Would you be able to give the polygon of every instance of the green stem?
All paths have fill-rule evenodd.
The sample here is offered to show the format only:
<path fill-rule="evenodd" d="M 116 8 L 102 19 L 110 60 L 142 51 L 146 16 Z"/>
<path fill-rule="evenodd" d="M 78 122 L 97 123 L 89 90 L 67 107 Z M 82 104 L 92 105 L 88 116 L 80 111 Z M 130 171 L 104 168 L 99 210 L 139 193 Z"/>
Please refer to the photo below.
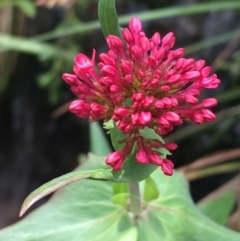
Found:
<path fill-rule="evenodd" d="M 140 194 L 139 183 L 137 182 L 130 182 L 128 188 L 129 188 L 130 198 L 130 211 L 135 215 L 139 215 L 141 211 L 141 201 Z"/>

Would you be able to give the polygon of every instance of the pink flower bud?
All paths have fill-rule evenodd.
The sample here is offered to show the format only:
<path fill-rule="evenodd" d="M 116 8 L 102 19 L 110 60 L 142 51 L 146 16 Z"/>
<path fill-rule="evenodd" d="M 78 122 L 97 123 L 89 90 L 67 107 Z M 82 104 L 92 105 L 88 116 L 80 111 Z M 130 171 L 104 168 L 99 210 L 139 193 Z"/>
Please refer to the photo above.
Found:
<path fill-rule="evenodd" d="M 201 75 L 199 71 L 189 71 L 188 73 L 187 71 L 183 77 L 184 79 L 189 80 L 194 80 L 200 77 Z"/>
<path fill-rule="evenodd" d="M 218 102 L 217 101 L 215 98 L 206 98 L 208 99 L 204 99 L 201 104 L 201 105 L 203 108 L 207 108 L 216 106 Z"/>
<path fill-rule="evenodd" d="M 113 166 L 112 164 L 113 171 L 118 171 L 122 168 L 123 164 L 123 161 L 118 161 L 120 162 L 116 162 Z"/>
<path fill-rule="evenodd" d="M 163 103 L 165 108 L 170 108 L 172 106 L 172 102 L 170 98 L 166 97 L 165 96 L 162 100 L 162 104 Z"/>
<path fill-rule="evenodd" d="M 131 84 L 133 82 L 133 78 L 132 75 L 127 75 L 124 77 L 124 81 L 129 84 Z"/>
<path fill-rule="evenodd" d="M 110 76 L 114 77 L 116 74 L 116 68 L 110 65 L 105 65 L 105 67 L 104 65 L 102 69 L 101 67 L 101 74 L 104 75 Z"/>
<path fill-rule="evenodd" d="M 76 68 L 84 73 L 88 72 L 92 70 L 93 70 L 94 67 L 92 62 L 86 55 L 82 54 L 78 54 L 75 58 L 74 62 L 76 67 Z"/>
<path fill-rule="evenodd" d="M 162 109 L 164 106 L 164 102 L 163 104 L 162 100 L 158 100 L 155 102 L 155 106 L 159 109 Z"/>
<path fill-rule="evenodd" d="M 90 114 L 90 105 L 85 103 L 83 100 L 76 100 L 72 102 L 69 107 L 69 111 L 75 114 L 79 117 L 83 117 L 81 118 L 88 117 Z"/>
<path fill-rule="evenodd" d="M 173 151 L 171 150 L 176 150 L 177 148 L 178 147 L 176 143 L 166 143 L 168 144 L 164 144 L 164 147 L 168 150 Z"/>
<path fill-rule="evenodd" d="M 141 39 L 140 37 L 139 43 L 141 47 L 143 52 L 145 52 L 149 51 L 150 47 L 149 41 L 148 38 L 144 37 L 142 37 Z"/>
<path fill-rule="evenodd" d="M 174 67 L 176 70 L 180 70 L 182 67 L 185 61 L 185 59 L 183 58 L 179 58 L 176 63 Z"/>
<path fill-rule="evenodd" d="M 66 83 L 72 86 L 78 86 L 80 82 L 77 77 L 76 75 L 70 74 L 65 73 L 65 74 L 62 75 L 62 77 Z"/>
<path fill-rule="evenodd" d="M 138 162 L 142 164 L 147 164 L 149 162 L 148 157 L 145 151 L 141 150 L 137 152 L 136 157 L 137 162 Z"/>
<path fill-rule="evenodd" d="M 129 23 L 129 29 L 133 32 L 131 33 L 135 34 L 139 33 L 142 29 L 142 25 L 139 19 L 135 17 L 131 19 Z"/>
<path fill-rule="evenodd" d="M 104 85 L 105 86 L 112 86 L 110 85 L 114 84 L 114 79 L 110 77 L 102 77 L 100 80 L 100 84 Z"/>
<path fill-rule="evenodd" d="M 103 66 L 102 67 L 105 65 L 112 65 L 116 66 L 116 62 L 108 55 L 104 53 L 100 54 L 99 57 L 100 59 L 103 63 L 102 62 Z"/>
<path fill-rule="evenodd" d="M 135 58 L 136 60 L 140 60 L 143 56 L 143 53 L 141 48 L 139 46 L 135 45 L 134 45 L 131 50 L 131 53 L 134 59 Z"/>
<path fill-rule="evenodd" d="M 148 63 L 153 69 L 155 67 L 156 69 L 158 62 L 158 61 L 155 57 L 151 55 L 151 57 L 150 55 L 148 59 Z"/>
<path fill-rule="evenodd" d="M 155 165 L 160 166 L 162 165 L 162 161 L 163 161 L 157 154 L 153 153 L 148 153 L 148 157 L 150 162 L 151 163 Z"/>
<path fill-rule="evenodd" d="M 142 93 L 134 93 L 132 96 L 132 101 L 134 102 L 138 102 L 143 100 L 144 98 L 144 94 Z"/>
<path fill-rule="evenodd" d="M 82 100 L 76 100 L 72 102 L 71 103 L 69 107 L 69 109 L 71 112 L 77 110 L 77 111 L 82 109 L 83 107 L 84 109 L 84 101 Z"/>
<path fill-rule="evenodd" d="M 162 163 L 162 164 L 161 168 L 165 175 L 167 175 L 171 176 L 173 173 L 174 164 L 173 164 L 171 160 L 165 159 L 164 159 Z"/>
<path fill-rule="evenodd" d="M 211 111 L 207 109 L 202 109 L 204 110 L 201 110 L 202 117 L 204 118 L 204 121 L 209 122 L 211 122 L 215 120 L 216 119 L 216 115 Z"/>
<path fill-rule="evenodd" d="M 198 102 L 198 99 L 192 95 L 186 94 L 187 95 L 182 95 L 182 98 L 188 103 L 194 104 Z"/>
<path fill-rule="evenodd" d="M 91 110 L 94 112 L 96 112 L 101 113 L 106 111 L 107 109 L 107 107 L 103 105 L 101 105 L 97 103 L 93 102 L 90 106 Z"/>
<path fill-rule="evenodd" d="M 199 113 L 194 113 L 192 117 L 194 122 L 197 124 L 202 124 L 204 120 L 202 115 Z"/>
<path fill-rule="evenodd" d="M 121 68 L 122 72 L 126 74 L 130 74 L 132 72 L 133 66 L 131 62 L 129 61 L 123 61 L 120 66 L 121 66 Z"/>
<path fill-rule="evenodd" d="M 172 32 L 169 33 L 163 37 L 162 41 L 162 45 L 165 46 L 169 46 L 169 48 L 172 48 L 175 43 L 175 38 Z"/>
<path fill-rule="evenodd" d="M 121 90 L 119 86 L 120 85 L 112 84 L 110 87 L 110 92 L 112 93 L 116 93 L 116 94 L 121 92 Z"/>
<path fill-rule="evenodd" d="M 170 127 L 170 125 L 169 121 L 165 118 L 161 116 L 158 121 L 161 126 L 161 127 L 166 128 Z"/>
<path fill-rule="evenodd" d="M 173 107 L 177 107 L 178 105 L 178 100 L 174 97 L 171 98 L 172 106 Z"/>
<path fill-rule="evenodd" d="M 204 67 L 205 65 L 205 61 L 203 60 L 199 60 L 195 62 L 195 67 L 197 71 L 201 71 Z"/>
<path fill-rule="evenodd" d="M 146 96 L 144 100 L 144 107 L 151 107 L 153 105 L 154 101 L 154 97 L 152 96 Z"/>
<path fill-rule="evenodd" d="M 139 117 L 139 113 L 135 113 L 131 115 L 131 121 L 132 125 L 136 125 L 138 123 Z"/>
<path fill-rule="evenodd" d="M 179 48 L 179 49 L 171 51 L 169 54 L 168 58 L 172 59 L 171 60 L 171 61 L 179 58 L 183 56 L 184 54 L 184 49 L 183 48 Z"/>
<path fill-rule="evenodd" d="M 161 60 L 165 55 L 166 53 L 165 49 L 159 49 L 159 51 L 158 49 L 154 55 L 157 60 Z"/>
<path fill-rule="evenodd" d="M 210 74 L 211 71 L 211 67 L 207 66 L 208 67 L 205 67 L 202 71 L 203 76 L 206 77 Z"/>
<path fill-rule="evenodd" d="M 171 84 L 178 82 L 182 77 L 182 75 L 179 74 L 171 76 L 168 80 L 168 83 Z"/>
<path fill-rule="evenodd" d="M 176 113 L 172 112 L 167 112 L 165 115 L 166 120 L 167 120 L 174 123 L 179 123 L 181 120 L 180 116 Z"/>
<path fill-rule="evenodd" d="M 124 28 L 122 32 L 123 38 L 127 41 L 125 42 L 132 43 L 134 41 L 133 36 L 129 29 L 125 28 L 125 30 Z"/>
<path fill-rule="evenodd" d="M 161 42 L 160 35 L 159 33 L 154 33 L 154 34 L 151 39 L 153 41 L 154 45 L 158 46 L 160 43 Z"/>
<path fill-rule="evenodd" d="M 143 112 L 140 112 L 138 123 L 142 125 L 147 125 L 151 122 L 152 116 L 151 112 L 141 111 Z"/>
<path fill-rule="evenodd" d="M 124 117 L 129 115 L 130 113 L 129 109 L 124 107 L 119 107 L 114 110 L 114 114 L 117 115 Z"/>
<path fill-rule="evenodd" d="M 107 156 L 105 163 L 106 161 L 106 164 L 111 166 L 115 164 L 116 163 L 121 162 L 121 157 L 120 152 L 116 151 L 111 153 Z"/>
<path fill-rule="evenodd" d="M 167 85 L 163 85 L 165 86 L 161 86 L 161 91 L 166 92 L 168 92 L 170 89 L 171 88 Z"/>
<path fill-rule="evenodd" d="M 193 60 L 195 59 L 189 59 L 185 60 L 182 66 L 182 69 L 186 71 L 188 71 L 190 67 L 192 67 L 193 66 L 195 61 Z"/>
<path fill-rule="evenodd" d="M 108 45 L 110 49 L 115 49 L 113 48 L 120 49 L 123 47 L 123 43 L 121 39 L 116 36 L 112 35 L 109 35 L 106 39 Z"/>
<path fill-rule="evenodd" d="M 128 134 L 132 131 L 133 127 L 133 126 L 134 125 L 130 124 L 126 126 L 124 130 L 124 134 Z"/>

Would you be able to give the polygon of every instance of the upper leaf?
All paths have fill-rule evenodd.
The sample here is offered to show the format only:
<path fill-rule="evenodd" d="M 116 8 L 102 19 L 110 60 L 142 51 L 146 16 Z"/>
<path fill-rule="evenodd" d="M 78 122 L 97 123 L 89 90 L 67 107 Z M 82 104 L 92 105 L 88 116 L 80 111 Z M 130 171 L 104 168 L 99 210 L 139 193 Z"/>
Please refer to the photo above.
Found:
<path fill-rule="evenodd" d="M 115 4 L 115 0 L 99 0 L 98 11 L 98 15 L 100 23 L 104 36 L 106 37 L 111 34 L 116 36 L 121 37 L 120 29 L 121 31 L 121 29 L 119 25 L 118 24 L 118 17 L 116 11 Z"/>
<path fill-rule="evenodd" d="M 83 179 L 90 179 L 105 180 L 109 180 L 113 179 L 112 174 L 110 169 L 98 169 L 94 170 L 82 171 L 77 171 L 71 172 L 56 178 L 46 183 L 38 188 L 29 195 L 25 200 L 23 204 L 21 209 L 20 216 L 21 216 L 36 202 L 46 196 L 70 184 L 80 180 Z M 92 155 L 92 160 L 98 161 L 98 158 Z"/>

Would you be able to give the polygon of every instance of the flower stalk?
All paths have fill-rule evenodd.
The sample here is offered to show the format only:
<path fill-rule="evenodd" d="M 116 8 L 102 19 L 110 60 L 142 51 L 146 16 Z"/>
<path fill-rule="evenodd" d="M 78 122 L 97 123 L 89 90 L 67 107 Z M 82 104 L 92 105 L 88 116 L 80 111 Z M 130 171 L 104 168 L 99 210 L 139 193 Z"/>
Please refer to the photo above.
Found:
<path fill-rule="evenodd" d="M 141 200 L 140 195 L 139 182 L 132 182 L 128 184 L 129 191 L 130 195 L 130 210 L 132 214 L 134 214 L 135 217 L 139 215 L 141 212 Z"/>

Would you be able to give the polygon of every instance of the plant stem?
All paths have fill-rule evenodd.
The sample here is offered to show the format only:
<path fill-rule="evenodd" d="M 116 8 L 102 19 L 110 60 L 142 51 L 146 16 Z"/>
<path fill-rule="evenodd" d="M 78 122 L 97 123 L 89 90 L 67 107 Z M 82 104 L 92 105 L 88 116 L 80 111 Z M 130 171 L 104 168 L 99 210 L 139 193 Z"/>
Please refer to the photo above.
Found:
<path fill-rule="evenodd" d="M 141 211 L 141 200 L 140 196 L 139 183 L 137 182 L 131 182 L 133 183 L 129 183 L 128 185 L 130 196 L 130 211 L 135 215 L 139 215 Z"/>

